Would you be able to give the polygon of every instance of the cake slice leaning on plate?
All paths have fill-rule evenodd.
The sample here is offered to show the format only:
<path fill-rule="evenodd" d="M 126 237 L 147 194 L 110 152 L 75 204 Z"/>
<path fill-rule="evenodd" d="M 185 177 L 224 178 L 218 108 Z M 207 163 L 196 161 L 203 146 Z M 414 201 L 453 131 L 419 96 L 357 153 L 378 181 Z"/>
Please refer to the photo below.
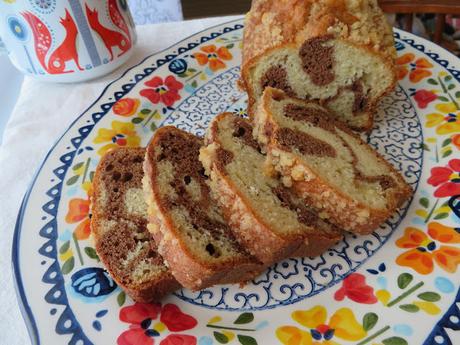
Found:
<path fill-rule="evenodd" d="M 254 135 L 267 153 L 267 164 L 273 172 L 280 174 L 284 184 L 292 188 L 310 205 L 316 208 L 323 217 L 351 232 L 366 234 L 371 232 L 395 212 L 397 208 L 412 195 L 412 191 L 399 172 L 345 125 L 333 119 L 326 109 L 316 104 L 294 99 L 277 89 L 266 88 L 254 116 Z"/>
<path fill-rule="evenodd" d="M 249 113 L 251 117 L 265 87 L 269 86 L 281 89 L 291 96 L 307 100 L 315 100 L 327 107 L 336 118 L 341 120 L 354 129 L 368 131 L 372 128 L 373 114 L 381 97 L 393 90 L 397 80 L 394 60 L 396 56 L 392 31 L 376 0 L 253 0 L 250 12 L 246 15 L 243 45 L 242 80 L 249 97 Z"/>
<path fill-rule="evenodd" d="M 202 166 L 198 158 L 200 149 L 203 143 L 202 139 L 174 127 L 169 126 L 158 129 L 147 149 L 144 165 L 145 176 L 144 183 L 144 190 L 149 207 L 148 211 L 150 218 L 149 228 L 153 235 L 161 253 L 177 280 L 184 286 L 193 290 L 198 290 L 215 284 L 234 283 L 243 283 L 255 277 L 266 268 L 238 243 L 222 215 L 221 209 L 211 197 L 207 179 Z"/>
<path fill-rule="evenodd" d="M 180 286 L 163 262 L 162 258 L 158 253 L 153 239 L 147 229 L 147 206 L 143 198 L 142 182 L 143 174 L 143 160 L 146 150 L 142 148 L 119 148 L 108 152 L 101 160 L 97 168 L 93 182 L 94 191 L 91 202 L 92 212 L 91 226 L 97 254 L 112 277 L 123 290 L 137 302 L 148 302 L 157 301 L 167 294 L 177 290 Z"/>
<path fill-rule="evenodd" d="M 211 180 L 210 184 L 214 195 L 223 209 L 226 218 L 239 241 L 264 263 L 269 264 L 293 256 L 315 256 L 320 254 L 342 238 L 342 231 L 320 219 L 300 200 L 277 180 L 268 176 L 263 173 L 265 157 L 260 151 L 258 143 L 252 138 L 252 127 L 248 121 L 228 113 L 224 113 L 217 116 L 211 123 L 206 139 L 207 146 L 201 150 L 200 158 Z"/>

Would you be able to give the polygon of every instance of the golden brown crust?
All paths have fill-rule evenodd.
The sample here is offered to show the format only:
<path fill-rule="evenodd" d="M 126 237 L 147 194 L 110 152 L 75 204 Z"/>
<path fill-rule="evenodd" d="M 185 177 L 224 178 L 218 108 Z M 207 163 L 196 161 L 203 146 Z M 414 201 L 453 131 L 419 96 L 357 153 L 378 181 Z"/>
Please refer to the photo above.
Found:
<path fill-rule="evenodd" d="M 206 138 L 207 147 L 201 150 L 200 159 L 205 167 L 207 174 L 211 176 L 212 185 L 217 199 L 224 211 L 224 216 L 231 226 L 236 236 L 251 253 L 267 265 L 292 256 L 317 256 L 333 245 L 342 238 L 342 234 L 338 232 L 327 234 L 310 232 L 296 235 L 284 236 L 276 233 L 260 218 L 252 207 L 250 202 L 236 186 L 232 180 L 226 173 L 223 167 L 217 161 L 217 152 L 221 146 L 218 137 L 218 122 L 227 116 L 235 116 L 229 113 L 224 113 L 217 116 L 210 125 Z"/>
<path fill-rule="evenodd" d="M 393 71 L 393 83 L 376 99 L 368 107 L 369 119 L 367 123 L 352 129 L 370 131 L 373 125 L 372 116 L 379 99 L 393 90 L 397 81 L 394 60 L 396 56 L 392 30 L 378 5 L 376 0 L 253 0 L 250 12 L 246 14 L 243 44 L 243 52 L 241 78 L 240 84 L 244 87 L 248 94 L 248 115 L 253 116 L 257 100 L 252 87 L 250 87 L 250 69 L 255 66 L 260 58 L 277 49 L 291 47 L 297 51 L 304 42 L 310 39 L 327 36 L 346 41 L 349 44 L 365 50 L 370 54 L 378 56 L 387 67 L 387 71 Z"/>
<path fill-rule="evenodd" d="M 310 169 L 300 157 L 280 147 L 274 139 L 273 133 L 280 130 L 280 126 L 274 119 L 268 103 L 273 99 L 284 99 L 288 97 L 281 91 L 267 87 L 254 117 L 255 129 L 255 134 L 260 143 L 264 146 L 267 153 L 267 161 L 269 165 L 277 166 L 276 170 L 282 175 L 284 183 L 293 188 L 299 196 L 307 200 L 320 210 L 335 224 L 348 231 L 361 234 L 369 234 L 393 214 L 395 210 L 412 195 L 412 190 L 393 166 L 384 160 L 378 152 L 372 150 L 376 159 L 386 166 L 398 179 L 399 189 L 387 198 L 387 207 L 383 209 L 373 209 L 367 205 L 360 203 L 346 195 L 342 191 L 326 182 L 323 178 Z M 356 139 L 362 145 L 369 147 L 359 137 L 340 122 L 329 119 L 329 123 L 345 132 Z M 270 138 L 263 132 L 265 128 L 270 128 Z M 307 106 L 309 103 L 305 101 L 299 101 Z M 281 163 L 280 156 L 284 158 Z"/>
<path fill-rule="evenodd" d="M 371 51 L 377 53 L 387 60 L 391 61 L 397 56 L 393 44 L 393 37 L 392 30 L 375 0 L 253 0 L 250 12 L 246 15 L 243 52 L 243 65 L 248 63 L 252 59 L 262 54 L 268 49 L 281 46 L 288 43 L 294 43 L 297 47 L 310 38 L 328 35 L 343 39 L 360 46 L 366 47 Z"/>
<path fill-rule="evenodd" d="M 195 136 L 171 126 L 159 128 L 147 149 L 144 164 L 144 170 L 147 184 L 144 188 L 148 194 L 149 213 L 150 223 L 155 224 L 150 230 L 158 246 L 159 252 L 162 256 L 175 277 L 182 285 L 193 290 L 198 290 L 215 284 L 232 283 L 243 283 L 253 278 L 263 271 L 264 267 L 253 257 L 249 255 L 245 256 L 240 253 L 231 260 L 221 263 L 207 261 L 197 257 L 192 252 L 179 233 L 169 212 L 161 198 L 159 185 L 154 182 L 158 173 L 154 151 L 163 135 L 171 131 L 177 131 L 191 140 L 198 140 Z"/>
<path fill-rule="evenodd" d="M 108 206 L 104 206 L 102 202 L 102 198 L 110 199 L 110 195 L 102 196 L 106 181 L 104 181 L 107 174 L 106 168 L 108 164 L 113 164 L 117 169 L 117 160 L 121 157 L 143 157 L 145 153 L 145 148 L 119 148 L 107 153 L 101 160 L 97 167 L 93 181 L 92 211 L 91 224 L 92 237 L 96 251 L 100 259 L 111 276 L 114 280 L 134 301 L 142 303 L 148 303 L 158 301 L 165 296 L 181 287 L 169 271 L 165 269 L 161 259 L 158 259 L 160 273 L 150 280 L 142 282 L 128 281 L 118 266 L 120 262 L 111 255 L 112 251 L 123 252 L 123 245 L 119 248 L 111 246 L 107 248 L 111 241 L 123 233 L 126 238 L 130 238 L 130 231 L 128 227 L 136 228 L 137 233 L 148 233 L 146 226 L 147 218 L 137 215 L 129 217 L 125 212 L 118 212 L 114 214 Z M 133 176 L 133 180 L 130 184 L 135 187 L 141 187 L 140 176 Z M 108 229 L 107 224 L 111 222 L 116 222 L 114 229 Z M 152 250 L 156 252 L 156 248 L 152 238 L 151 243 Z M 142 165 L 142 161 L 133 164 Z"/>
<path fill-rule="evenodd" d="M 303 243 L 291 256 L 294 257 L 315 257 L 320 255 L 340 241 L 343 237 L 343 235 L 339 234 L 327 236 L 324 234 L 310 234 L 308 240 L 308 241 Z"/>

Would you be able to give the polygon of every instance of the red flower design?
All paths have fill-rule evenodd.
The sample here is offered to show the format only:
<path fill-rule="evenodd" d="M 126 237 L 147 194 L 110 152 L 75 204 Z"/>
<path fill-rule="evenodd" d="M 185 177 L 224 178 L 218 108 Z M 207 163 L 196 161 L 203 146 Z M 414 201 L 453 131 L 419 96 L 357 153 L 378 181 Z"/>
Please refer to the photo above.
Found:
<path fill-rule="evenodd" d="M 416 101 L 419 107 L 419 108 L 424 109 L 428 106 L 428 104 L 436 100 L 437 99 L 437 95 L 431 91 L 426 90 L 422 89 L 417 91 L 416 92 L 414 96 L 415 101 Z"/>
<path fill-rule="evenodd" d="M 196 345 L 197 343 L 195 336 L 185 335 L 171 334 L 173 335 L 168 335 L 165 339 L 160 342 L 160 345 Z"/>
<path fill-rule="evenodd" d="M 154 345 L 154 337 L 160 336 L 160 333 L 166 328 L 172 332 L 178 332 L 188 330 L 193 328 L 197 325 L 197 321 L 191 316 L 182 312 L 175 304 L 166 304 L 162 309 L 161 304 L 153 304 L 135 303 L 134 305 L 125 307 L 120 310 L 119 319 L 124 322 L 130 323 L 129 329 L 120 334 L 117 340 L 118 345 Z M 178 334 L 170 334 L 160 342 L 160 345 L 196 345 L 196 339 L 194 336 Z M 152 321 L 156 319 L 161 313 L 159 327 L 155 326 Z"/>
<path fill-rule="evenodd" d="M 364 275 L 357 273 L 353 273 L 343 280 L 343 285 L 334 295 L 335 300 L 340 301 L 347 297 L 354 301 L 358 303 L 367 304 L 372 304 L 377 303 L 377 299 L 373 292 L 373 288 L 366 284 Z"/>
<path fill-rule="evenodd" d="M 181 312 L 181 311 L 176 305 L 172 304 L 166 304 L 163 308 L 160 319 L 167 327 L 171 331 L 178 332 L 193 328 L 197 325 L 197 321 L 191 316 L 187 314 Z"/>
<path fill-rule="evenodd" d="M 177 91 L 183 88 L 183 84 L 176 80 L 174 76 L 171 75 L 166 77 L 164 82 L 162 78 L 157 76 L 146 82 L 145 83 L 146 86 L 151 87 L 140 91 L 140 95 L 145 97 L 151 101 L 152 103 L 157 104 L 160 102 L 164 103 L 167 107 L 171 107 L 175 102 L 181 98 Z"/>
<path fill-rule="evenodd" d="M 149 328 L 152 320 L 156 319 L 161 310 L 161 304 L 148 304 L 136 303 L 134 305 L 122 308 L 119 315 L 120 320 L 124 322 L 131 323 L 130 329 L 124 332 L 118 337 L 117 342 L 118 345 L 153 345 L 155 341 L 151 338 L 159 334 L 159 333 Z"/>
<path fill-rule="evenodd" d="M 435 192 L 434 196 L 439 198 L 444 197 L 450 197 L 456 195 L 460 195 L 460 159 L 453 159 L 449 162 L 447 167 L 435 167 L 431 169 L 431 175 L 427 182 L 434 187 L 438 187 Z"/>

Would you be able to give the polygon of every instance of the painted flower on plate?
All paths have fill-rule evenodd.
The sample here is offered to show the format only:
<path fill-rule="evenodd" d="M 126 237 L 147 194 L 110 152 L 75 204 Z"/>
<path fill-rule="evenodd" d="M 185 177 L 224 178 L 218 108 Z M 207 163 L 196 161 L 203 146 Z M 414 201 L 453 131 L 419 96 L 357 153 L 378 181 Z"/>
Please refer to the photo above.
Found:
<path fill-rule="evenodd" d="M 177 101 L 181 99 L 179 92 L 183 87 L 183 84 L 177 80 L 174 76 L 170 75 L 163 80 L 163 78 L 157 76 L 144 83 L 148 88 L 140 90 L 140 95 L 147 98 L 154 104 L 163 103 L 165 106 L 170 107 Z"/>
<path fill-rule="evenodd" d="M 140 104 L 140 100 L 136 98 L 124 98 L 119 100 L 114 104 L 113 108 L 113 112 L 117 115 L 127 117 L 131 116 L 135 114 Z"/>
<path fill-rule="evenodd" d="M 233 57 L 229 50 L 225 47 L 218 48 L 214 45 L 208 45 L 200 48 L 202 52 L 194 53 L 193 56 L 197 61 L 200 65 L 204 65 L 208 64 L 209 68 L 214 72 L 220 69 L 223 69 L 227 66 L 223 60 L 231 60 Z"/>
<path fill-rule="evenodd" d="M 97 144 L 107 143 L 98 150 L 98 154 L 103 155 L 108 151 L 119 146 L 124 147 L 138 147 L 140 144 L 140 138 L 136 133 L 134 125 L 131 123 L 126 123 L 118 121 L 112 121 L 110 129 L 103 128 L 99 129 L 96 137 L 93 142 Z"/>
<path fill-rule="evenodd" d="M 352 273 L 343 280 L 342 286 L 334 295 L 335 300 L 342 301 L 346 297 L 358 303 L 367 304 L 373 304 L 377 302 L 377 298 L 374 294 L 374 291 L 372 287 L 366 284 L 365 280 L 366 280 L 365 276 L 359 273 Z"/>
<path fill-rule="evenodd" d="M 120 310 L 119 317 L 121 321 L 131 324 L 129 329 L 120 334 L 117 340 L 117 345 L 154 345 L 154 337 L 159 337 L 164 330 L 167 329 L 172 332 L 179 332 L 191 329 L 197 325 L 197 321 L 191 316 L 182 312 L 175 304 L 167 304 L 162 307 L 161 304 L 152 304 L 136 303 L 133 305 L 125 307 Z M 185 345 L 196 345 L 197 341 L 194 336 L 182 334 L 168 334 L 160 343 L 160 345 L 174 345 L 178 344 Z M 159 322 L 153 323 L 158 317 L 160 316 Z"/>
<path fill-rule="evenodd" d="M 452 103 L 442 103 L 435 106 L 435 107 L 438 112 L 429 114 L 427 115 L 427 119 L 426 126 L 430 128 L 432 127 L 436 127 L 436 133 L 440 135 L 455 133 L 460 133 L 460 110 L 456 104 Z"/>
<path fill-rule="evenodd" d="M 292 313 L 292 319 L 301 325 L 306 328 L 301 329 L 296 326 L 285 326 L 279 327 L 276 331 L 277 338 L 285 345 L 317 345 L 321 344 L 328 345 L 338 345 L 335 339 L 340 339 L 350 341 L 357 341 L 363 339 L 367 333 L 362 326 L 356 319 L 351 309 L 347 308 L 339 308 L 328 320 L 326 308 L 318 305 L 308 310 L 299 310 Z"/>
<path fill-rule="evenodd" d="M 405 229 L 404 235 L 395 242 L 399 248 L 410 249 L 397 257 L 396 262 L 398 265 L 412 268 L 420 274 L 430 274 L 434 269 L 435 262 L 441 269 L 447 272 L 452 273 L 456 272 L 458 264 L 460 263 L 460 249 L 453 246 L 448 246 L 444 244 L 456 244 L 460 243 L 460 228 L 454 228 L 446 226 L 436 222 L 432 222 L 428 224 L 428 235 L 419 229 L 411 227 Z"/>
<path fill-rule="evenodd" d="M 401 80 L 405 78 L 408 73 L 409 75 L 409 80 L 414 83 L 416 83 L 432 75 L 432 72 L 429 70 L 434 66 L 425 58 L 420 58 L 416 59 L 416 56 L 412 53 L 406 53 L 396 59 L 398 79 Z"/>
<path fill-rule="evenodd" d="M 72 224 L 79 223 L 74 231 L 74 235 L 77 240 L 83 240 L 89 237 L 91 232 L 89 215 L 90 211 L 90 202 L 88 199 L 74 198 L 69 201 L 68 207 L 68 211 L 66 215 L 65 220 L 67 223 Z"/>
<path fill-rule="evenodd" d="M 437 100 L 438 96 L 432 91 L 421 89 L 422 90 L 417 90 L 413 96 L 415 101 L 416 101 L 419 108 L 424 109 L 432 102 L 436 100 Z"/>
<path fill-rule="evenodd" d="M 446 167 L 435 167 L 431 169 L 431 175 L 427 182 L 431 185 L 438 188 L 434 191 L 434 196 L 438 198 L 446 197 L 450 197 L 460 195 L 460 159 L 451 159 Z"/>

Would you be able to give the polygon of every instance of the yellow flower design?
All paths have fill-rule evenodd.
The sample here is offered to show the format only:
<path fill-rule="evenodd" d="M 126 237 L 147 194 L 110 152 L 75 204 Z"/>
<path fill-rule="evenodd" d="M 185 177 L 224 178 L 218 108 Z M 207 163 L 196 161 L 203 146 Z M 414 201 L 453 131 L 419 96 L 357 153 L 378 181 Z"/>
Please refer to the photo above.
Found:
<path fill-rule="evenodd" d="M 316 306 L 311 309 L 303 311 L 303 310 L 296 311 L 291 314 L 293 320 L 308 329 L 307 331 L 300 329 L 295 326 L 283 326 L 278 328 L 276 332 L 277 337 L 284 345 L 317 345 L 321 344 L 328 345 L 339 345 L 332 339 L 337 338 L 349 341 L 357 341 L 362 339 L 368 334 L 356 319 L 351 309 L 347 308 L 340 308 L 333 314 L 327 323 L 327 310 L 322 306 Z"/>
<path fill-rule="evenodd" d="M 436 105 L 436 109 L 440 113 L 432 113 L 427 115 L 427 119 L 426 126 L 431 128 L 432 127 L 436 127 L 436 134 L 442 135 L 460 132 L 460 112 L 456 105 L 456 104 L 452 103 L 444 103 Z"/>
<path fill-rule="evenodd" d="M 107 143 L 98 150 L 98 154 L 103 155 L 108 151 L 115 148 L 119 146 L 134 147 L 138 147 L 140 144 L 140 138 L 136 133 L 134 125 L 131 123 L 126 123 L 118 121 L 112 121 L 110 129 L 103 128 L 99 129 L 96 137 L 93 142 L 96 144 Z"/>

